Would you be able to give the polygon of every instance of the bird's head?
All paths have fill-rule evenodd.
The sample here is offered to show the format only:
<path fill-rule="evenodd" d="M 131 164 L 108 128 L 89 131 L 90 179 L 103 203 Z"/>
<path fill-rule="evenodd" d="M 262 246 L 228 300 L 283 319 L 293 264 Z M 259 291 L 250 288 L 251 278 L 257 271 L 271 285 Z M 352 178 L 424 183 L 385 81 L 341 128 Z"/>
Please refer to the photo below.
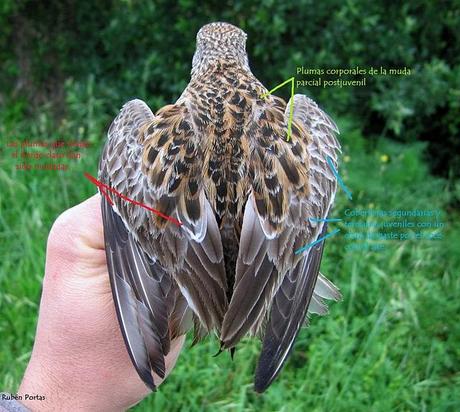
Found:
<path fill-rule="evenodd" d="M 245 32 L 237 27 L 228 23 L 220 22 L 206 24 L 199 31 L 197 35 L 197 40 L 195 53 L 193 57 L 192 68 L 192 75 L 205 71 L 211 64 L 219 60 L 224 62 L 233 63 L 240 65 L 249 71 L 248 59 L 246 51 L 246 40 L 247 36 Z"/>

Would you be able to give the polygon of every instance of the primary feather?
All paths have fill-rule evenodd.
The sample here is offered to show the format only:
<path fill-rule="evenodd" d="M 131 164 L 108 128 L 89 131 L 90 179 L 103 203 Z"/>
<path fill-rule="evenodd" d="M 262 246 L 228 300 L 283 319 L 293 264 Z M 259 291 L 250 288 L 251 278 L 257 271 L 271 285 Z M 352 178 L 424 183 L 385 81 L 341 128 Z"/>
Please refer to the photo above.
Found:
<path fill-rule="evenodd" d="M 190 83 L 176 102 L 162 108 L 154 115 L 143 101 L 134 100 L 127 103 L 111 125 L 100 163 L 99 176 L 101 181 L 136 202 L 140 202 L 179 221 L 179 225 L 117 196 L 112 196 L 113 206 L 104 198 L 102 207 L 109 273 L 120 326 L 133 363 L 146 384 L 154 388 L 151 371 L 164 376 L 164 356 L 169 352 L 170 340 L 186 332 L 194 324 L 196 342 L 213 330 L 219 337 L 222 349 L 234 349 L 244 335 L 262 337 L 263 347 L 256 373 L 255 386 L 257 391 L 264 391 L 280 371 L 308 312 L 322 314 L 327 312 L 323 299 L 339 299 L 340 295 L 336 287 L 319 273 L 324 241 L 300 255 L 293 252 L 318 238 L 327 230 L 325 224 L 308 218 L 325 219 L 330 212 L 336 189 L 336 180 L 327 163 L 327 157 L 337 166 L 337 125 L 310 99 L 301 95 L 294 96 L 292 135 L 286 140 L 290 104 L 275 96 L 260 97 L 268 90 L 251 74 L 245 49 L 246 33 L 226 22 L 205 25 L 198 33 Z"/>

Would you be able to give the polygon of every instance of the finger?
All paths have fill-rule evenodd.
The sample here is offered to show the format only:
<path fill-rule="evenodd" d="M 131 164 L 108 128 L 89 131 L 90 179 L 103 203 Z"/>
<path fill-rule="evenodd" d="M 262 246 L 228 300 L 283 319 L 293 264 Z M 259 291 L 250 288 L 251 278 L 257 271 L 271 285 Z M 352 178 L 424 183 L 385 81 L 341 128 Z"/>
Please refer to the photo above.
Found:
<path fill-rule="evenodd" d="M 66 247 L 70 244 L 76 244 L 71 241 L 77 239 L 83 241 L 85 245 L 97 249 L 104 249 L 103 227 L 100 206 L 100 194 L 95 195 L 75 206 L 65 211 L 57 218 L 52 227 L 49 236 L 48 243 L 52 243 L 51 246 L 57 246 L 61 245 Z"/>
<path fill-rule="evenodd" d="M 102 219 L 100 203 L 101 205 L 101 198 L 99 192 L 93 196 L 76 206 L 70 209 L 70 210 L 78 220 L 80 224 L 80 234 L 82 239 L 86 245 L 95 249 L 104 250 L 104 240 Z"/>
<path fill-rule="evenodd" d="M 82 277 L 94 277 L 103 273 L 106 274 L 106 263 L 102 219 L 100 207 L 100 195 L 96 194 L 83 202 L 65 211 L 57 218 L 52 227 L 49 234 L 47 248 L 46 280 L 58 284 L 58 281 L 71 275 L 85 275 Z"/>

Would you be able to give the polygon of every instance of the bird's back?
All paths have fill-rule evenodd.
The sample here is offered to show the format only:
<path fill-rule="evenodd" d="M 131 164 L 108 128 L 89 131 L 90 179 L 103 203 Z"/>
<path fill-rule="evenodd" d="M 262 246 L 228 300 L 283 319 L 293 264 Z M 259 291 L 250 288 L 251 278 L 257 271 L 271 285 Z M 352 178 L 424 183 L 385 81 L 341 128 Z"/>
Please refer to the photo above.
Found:
<path fill-rule="evenodd" d="M 254 102 L 266 89 L 251 73 L 243 70 L 231 62 L 218 62 L 199 78 L 192 80 L 182 96 L 194 104 L 193 112 L 197 113 L 193 121 L 200 136 L 203 152 L 202 178 L 206 196 L 214 212 L 220 230 L 224 254 L 226 272 L 228 283 L 228 298 L 231 298 L 234 280 L 244 208 L 248 198 L 252 181 L 249 171 L 250 161 L 250 152 L 247 133 L 254 116 Z"/>
<path fill-rule="evenodd" d="M 183 96 L 195 106 L 192 111 L 196 114 L 193 119 L 203 151 L 202 176 L 207 197 L 215 213 L 220 228 L 235 226 L 235 222 L 241 218 L 243 208 L 248 196 L 248 183 L 249 149 L 246 141 L 247 125 L 251 121 L 253 112 L 252 99 L 257 97 L 257 89 L 262 87 L 255 77 L 243 72 L 232 65 L 223 63 L 218 65 L 201 77 L 191 82 L 185 91 Z"/>

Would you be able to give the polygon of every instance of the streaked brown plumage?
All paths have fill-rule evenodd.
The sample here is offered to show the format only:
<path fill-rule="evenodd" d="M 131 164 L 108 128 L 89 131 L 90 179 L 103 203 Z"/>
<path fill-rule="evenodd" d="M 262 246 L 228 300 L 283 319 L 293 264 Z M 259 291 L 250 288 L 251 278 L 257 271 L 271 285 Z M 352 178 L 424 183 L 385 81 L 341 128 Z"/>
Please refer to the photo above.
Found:
<path fill-rule="evenodd" d="M 260 98 L 268 90 L 251 74 L 245 49 L 246 33 L 227 23 L 213 23 L 203 27 L 198 33 L 190 83 L 175 104 L 165 106 L 155 114 L 140 99 L 127 102 L 111 126 L 100 164 L 99 179 L 132 199 L 148 205 L 183 222 L 180 226 L 115 196 L 113 208 L 103 197 L 102 205 L 107 258 L 113 293 L 121 328 L 132 360 L 142 379 L 154 390 L 152 371 L 164 376 L 164 355 L 168 353 L 170 340 L 195 326 L 195 342 L 213 330 L 219 337 L 222 349 L 233 349 L 246 333 L 263 338 L 263 346 L 256 373 L 255 386 L 257 391 L 265 390 L 281 369 L 308 311 L 324 315 L 327 309 L 322 299 L 339 299 L 338 289 L 318 273 L 324 241 L 300 255 L 293 252 L 325 233 L 326 224 L 309 221 L 309 217 L 324 218 L 328 216 L 335 195 L 336 181 L 326 162 L 328 155 L 336 165 L 339 145 L 335 137 L 338 128 L 313 101 L 302 95 L 295 96 L 291 139 L 286 139 L 289 108 L 285 101 L 272 95 Z"/>

